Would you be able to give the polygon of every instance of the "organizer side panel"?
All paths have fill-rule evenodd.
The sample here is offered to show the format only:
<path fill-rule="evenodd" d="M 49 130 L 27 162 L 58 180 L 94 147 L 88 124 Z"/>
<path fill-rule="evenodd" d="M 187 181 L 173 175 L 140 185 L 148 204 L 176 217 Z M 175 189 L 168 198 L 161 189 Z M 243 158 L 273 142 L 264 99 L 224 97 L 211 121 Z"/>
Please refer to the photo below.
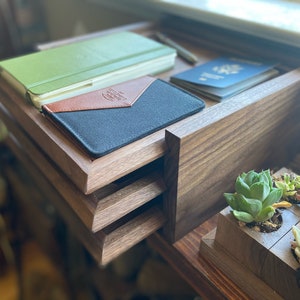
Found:
<path fill-rule="evenodd" d="M 296 70 L 247 91 L 222 103 L 209 108 L 203 113 L 198 114 L 190 123 L 178 130 L 166 132 L 166 142 L 169 149 L 166 160 L 166 179 L 167 185 L 170 190 L 165 199 L 169 221 L 166 234 L 171 241 L 176 241 L 207 219 L 226 206 L 223 193 L 232 190 L 234 179 L 242 172 L 253 169 L 269 168 L 286 164 L 286 160 L 291 160 L 293 155 L 299 150 L 299 143 L 294 130 L 289 131 L 289 127 L 296 126 L 289 121 L 291 115 L 299 114 L 299 89 L 300 71 Z"/>

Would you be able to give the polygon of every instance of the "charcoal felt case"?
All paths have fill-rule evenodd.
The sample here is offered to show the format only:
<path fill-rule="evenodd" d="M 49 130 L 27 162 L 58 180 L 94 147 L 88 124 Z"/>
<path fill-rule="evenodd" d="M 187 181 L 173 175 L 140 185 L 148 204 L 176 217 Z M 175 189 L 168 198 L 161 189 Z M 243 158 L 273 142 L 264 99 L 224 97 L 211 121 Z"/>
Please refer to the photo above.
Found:
<path fill-rule="evenodd" d="M 94 158 L 100 157 L 163 128 L 184 118 L 200 111 L 205 107 L 205 102 L 192 94 L 165 81 L 148 76 L 136 79 L 127 82 L 94 92 L 63 100 L 54 103 L 43 105 L 42 110 L 43 114 L 62 130 L 79 145 L 90 156 Z M 114 104 L 110 108 L 106 106 L 102 107 L 103 100 Z M 120 101 L 120 107 L 117 106 Z"/>

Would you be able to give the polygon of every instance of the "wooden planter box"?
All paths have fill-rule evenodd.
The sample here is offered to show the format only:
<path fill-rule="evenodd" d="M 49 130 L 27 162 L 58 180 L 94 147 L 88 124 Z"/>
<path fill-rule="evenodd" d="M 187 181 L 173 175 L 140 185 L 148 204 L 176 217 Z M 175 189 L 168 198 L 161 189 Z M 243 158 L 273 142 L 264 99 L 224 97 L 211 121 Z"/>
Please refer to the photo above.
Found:
<path fill-rule="evenodd" d="M 200 246 L 200 254 L 211 261 L 216 265 L 229 277 L 233 280 L 254 299 L 282 299 L 289 300 L 300 299 L 300 284 L 297 280 L 297 270 L 300 266 L 292 254 L 290 243 L 294 238 L 290 228 L 295 225 L 300 227 L 300 206 L 294 205 L 289 209 L 282 210 L 283 223 L 280 229 L 271 233 L 262 233 L 254 231 L 246 226 L 242 227 L 238 225 L 238 222 L 230 212 L 231 208 L 228 207 L 219 212 L 217 228 L 205 236 L 202 240 Z"/>

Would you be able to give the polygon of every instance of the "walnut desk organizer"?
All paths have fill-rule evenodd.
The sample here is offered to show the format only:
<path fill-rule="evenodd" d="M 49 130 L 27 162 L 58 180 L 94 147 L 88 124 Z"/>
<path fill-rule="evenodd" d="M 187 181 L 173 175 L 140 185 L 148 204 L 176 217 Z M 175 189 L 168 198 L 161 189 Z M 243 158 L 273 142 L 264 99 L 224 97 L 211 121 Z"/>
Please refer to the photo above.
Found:
<path fill-rule="evenodd" d="M 207 107 L 201 112 L 94 161 L 90 160 L 32 107 L 3 82 L 0 82 L 0 117 L 8 127 L 10 133 L 6 143 L 42 187 L 53 195 L 55 205 L 99 264 L 104 265 L 135 244 L 162 228 L 161 235 L 154 234 L 154 239 L 158 249 L 164 244 L 173 249 L 170 243 L 189 236 L 187 234 L 214 215 L 225 206 L 222 194 L 230 189 L 234 178 L 242 171 L 254 168 L 285 166 L 299 153 L 300 122 L 298 121 L 300 106 L 300 58 L 295 55 L 286 55 L 286 49 L 254 39 L 245 39 L 245 35 L 241 36 L 202 24 L 198 33 L 191 38 L 183 25 L 179 31 L 172 21 L 154 25 L 145 23 L 120 28 L 124 30 L 131 30 L 151 36 L 159 28 L 181 44 L 191 49 L 199 58 L 199 63 L 204 62 L 223 54 L 246 54 L 278 59 L 281 63 L 281 75 L 240 94 L 225 102 L 218 104 L 207 101 Z M 199 285 L 213 293 L 227 297 L 232 291 L 222 287 L 221 283 L 204 274 L 201 267 L 198 272 Z M 191 67 L 178 57 L 173 71 L 159 75 L 167 80 L 171 74 Z M 207 266 L 209 271 L 215 268 Z"/>

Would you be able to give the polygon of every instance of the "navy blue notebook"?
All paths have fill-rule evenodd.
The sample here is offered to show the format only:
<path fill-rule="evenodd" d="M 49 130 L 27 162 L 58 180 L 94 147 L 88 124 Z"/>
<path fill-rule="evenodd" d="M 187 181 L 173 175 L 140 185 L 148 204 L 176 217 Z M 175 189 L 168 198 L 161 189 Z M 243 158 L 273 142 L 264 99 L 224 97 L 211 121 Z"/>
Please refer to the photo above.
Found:
<path fill-rule="evenodd" d="M 165 81 L 146 76 L 141 78 L 75 97 L 44 105 L 42 111 L 46 117 L 50 119 L 54 124 L 63 130 L 85 150 L 88 155 L 94 158 L 100 157 L 130 143 L 146 136 L 186 117 L 201 111 L 205 106 L 204 101 L 196 96 Z"/>

